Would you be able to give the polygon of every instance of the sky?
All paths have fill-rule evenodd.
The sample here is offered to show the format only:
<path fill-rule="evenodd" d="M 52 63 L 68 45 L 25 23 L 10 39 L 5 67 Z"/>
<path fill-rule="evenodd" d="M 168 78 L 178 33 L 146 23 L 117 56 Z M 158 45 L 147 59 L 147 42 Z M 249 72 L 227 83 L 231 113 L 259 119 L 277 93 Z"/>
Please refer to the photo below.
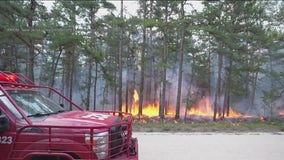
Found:
<path fill-rule="evenodd" d="M 137 10 L 139 7 L 138 1 L 132 0 L 125 0 L 123 1 L 124 9 L 124 15 L 125 13 L 126 17 L 130 17 L 136 15 Z M 194 1 L 189 1 L 186 3 L 191 3 L 195 10 L 196 9 L 197 11 L 201 11 L 203 7 L 202 6 L 202 1 L 198 0 Z M 116 7 L 116 14 L 119 15 L 121 6 L 121 1 L 119 0 L 109 0 L 109 2 L 113 3 Z M 42 0 L 43 5 L 46 6 L 49 11 L 50 11 L 54 2 L 55 1 L 49 0 Z M 103 15 L 107 13 L 107 10 L 105 9 L 100 9 L 98 14 L 101 15 Z M 191 10 L 192 8 L 191 6 L 187 5 L 186 10 Z"/>
<path fill-rule="evenodd" d="M 126 12 L 126 14 L 133 15 L 137 14 L 136 13 L 137 8 L 138 10 L 139 4 L 138 6 L 138 1 L 131 0 L 127 1 L 124 0 L 123 5 L 124 3 L 124 9 Z M 43 3 L 44 6 L 47 7 L 47 10 L 50 11 L 54 2 L 53 0 L 42 0 L 39 2 Z M 116 7 L 117 13 L 119 13 L 121 5 L 121 4 L 120 0 L 113 0 L 109 1 L 109 2 L 113 3 Z M 106 10 L 105 9 L 101 9 L 100 11 L 103 16 L 104 12 L 106 12 Z"/>

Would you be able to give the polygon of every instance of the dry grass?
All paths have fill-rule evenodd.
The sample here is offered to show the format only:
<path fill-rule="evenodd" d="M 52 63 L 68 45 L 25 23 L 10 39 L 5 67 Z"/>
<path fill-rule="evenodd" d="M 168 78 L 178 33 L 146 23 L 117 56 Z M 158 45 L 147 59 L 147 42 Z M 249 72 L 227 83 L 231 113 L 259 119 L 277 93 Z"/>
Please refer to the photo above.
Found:
<path fill-rule="evenodd" d="M 155 119 L 142 119 L 138 120 L 138 119 L 134 120 L 133 130 L 137 132 L 284 132 L 284 125 L 283 120 L 279 121 L 264 121 L 256 119 L 246 120 L 220 120 L 215 122 L 208 120 L 204 120 L 200 121 L 192 120 L 186 122 L 182 122 L 176 121 L 172 119 L 167 119 L 163 121 L 153 118 Z"/>

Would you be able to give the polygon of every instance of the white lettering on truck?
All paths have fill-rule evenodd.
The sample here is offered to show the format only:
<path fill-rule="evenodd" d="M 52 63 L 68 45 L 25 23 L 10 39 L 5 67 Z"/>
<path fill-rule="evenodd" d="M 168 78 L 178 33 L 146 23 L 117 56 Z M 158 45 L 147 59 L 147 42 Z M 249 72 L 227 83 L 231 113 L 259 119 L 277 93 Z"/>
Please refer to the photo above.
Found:
<path fill-rule="evenodd" d="M 89 118 L 98 120 L 102 120 L 102 121 L 108 118 L 110 115 L 104 114 L 94 113 L 90 113 L 92 114 L 89 114 L 81 117 L 84 118 Z"/>

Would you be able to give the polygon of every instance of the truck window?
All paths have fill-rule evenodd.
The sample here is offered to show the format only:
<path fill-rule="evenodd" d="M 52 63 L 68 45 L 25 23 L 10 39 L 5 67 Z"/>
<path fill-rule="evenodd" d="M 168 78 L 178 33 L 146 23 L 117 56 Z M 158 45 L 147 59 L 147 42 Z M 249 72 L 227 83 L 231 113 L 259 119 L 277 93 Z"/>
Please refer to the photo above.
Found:
<path fill-rule="evenodd" d="M 18 112 L 18 111 L 13 105 L 7 97 L 3 95 L 0 95 L 0 103 L 4 104 L 9 110 L 11 113 L 15 115 L 15 117 L 17 117 L 19 119 L 23 119 L 22 115 Z"/>
<path fill-rule="evenodd" d="M 2 112 L 1 108 L 0 111 L 0 133 L 3 132 L 11 130 L 10 129 L 10 124 L 8 118 L 5 114 L 6 113 Z M 0 145 L 2 143 L 0 139 Z"/>
<path fill-rule="evenodd" d="M 52 114 L 56 114 L 57 113 L 62 112 L 65 110 L 63 108 L 53 102 L 49 99 L 38 92 L 33 90 L 9 90 L 8 92 L 13 99 L 28 117 L 35 117 L 44 116 Z"/>

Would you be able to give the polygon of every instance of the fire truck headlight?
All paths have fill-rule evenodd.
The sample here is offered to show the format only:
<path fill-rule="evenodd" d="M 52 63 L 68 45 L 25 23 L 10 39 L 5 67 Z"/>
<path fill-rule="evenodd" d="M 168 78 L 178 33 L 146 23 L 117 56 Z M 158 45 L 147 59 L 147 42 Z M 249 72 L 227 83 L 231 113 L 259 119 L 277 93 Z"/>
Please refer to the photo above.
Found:
<path fill-rule="evenodd" d="M 109 136 L 108 132 L 103 132 L 95 134 L 93 136 L 93 145 L 92 143 L 93 150 L 96 154 L 99 159 L 103 159 L 107 158 L 108 154 L 108 146 Z M 91 144 L 91 141 L 90 134 L 85 134 L 85 143 L 89 145 Z"/>

